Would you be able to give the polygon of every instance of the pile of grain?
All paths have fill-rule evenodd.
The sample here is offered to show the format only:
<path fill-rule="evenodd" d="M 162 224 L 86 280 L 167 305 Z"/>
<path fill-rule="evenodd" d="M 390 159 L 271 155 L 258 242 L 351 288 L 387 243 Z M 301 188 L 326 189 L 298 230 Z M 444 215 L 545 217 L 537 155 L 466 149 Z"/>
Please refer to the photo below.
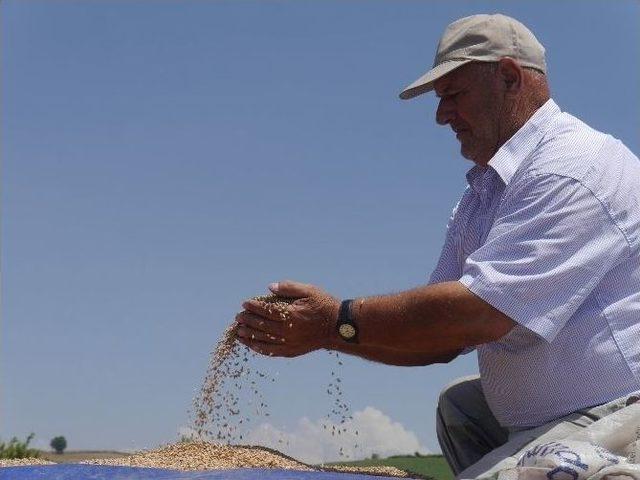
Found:
<path fill-rule="evenodd" d="M 184 442 L 153 450 L 140 452 L 127 457 L 90 460 L 80 462 L 84 464 L 139 467 L 162 468 L 181 470 L 206 470 L 248 468 L 279 469 L 306 471 L 328 471 L 374 475 L 380 475 L 404 478 L 413 478 L 410 474 L 397 468 L 388 466 L 358 467 L 335 466 L 322 468 L 313 467 L 303 463 L 274 450 L 262 447 L 252 446 L 233 446 L 200 442 Z"/>
<path fill-rule="evenodd" d="M 52 465 L 56 463 L 42 459 L 38 458 L 22 458 L 20 459 L 0 459 L 0 467 L 12 467 L 16 466 L 39 465 Z"/>
<path fill-rule="evenodd" d="M 250 446 L 232 446 L 202 442 L 183 442 L 154 450 L 138 452 L 129 456 L 86 460 L 78 463 L 90 465 L 119 466 L 153 468 L 162 468 L 185 471 L 247 468 L 280 469 L 304 471 L 328 471 L 348 473 L 354 473 L 404 478 L 419 478 L 395 467 L 387 466 L 357 467 L 337 466 L 318 468 L 305 464 L 274 450 L 262 447 Z M 0 460 L 0 467 L 6 467 L 36 465 L 52 465 L 56 463 L 37 458 L 27 458 L 23 459 Z"/>
<path fill-rule="evenodd" d="M 393 466 L 374 466 L 364 467 L 342 466 L 337 466 L 323 469 L 325 471 L 332 471 L 344 473 L 353 473 L 362 474 L 383 476 L 405 478 L 422 478 Z"/>
<path fill-rule="evenodd" d="M 145 451 L 126 457 L 106 459 L 89 460 L 81 463 L 99 465 L 165 468 L 171 469 L 186 470 L 230 469 L 237 468 L 267 468 L 292 469 L 309 471 L 314 469 L 306 465 L 276 452 L 262 447 L 232 446 L 200 442 L 182 442 L 155 450 Z"/>

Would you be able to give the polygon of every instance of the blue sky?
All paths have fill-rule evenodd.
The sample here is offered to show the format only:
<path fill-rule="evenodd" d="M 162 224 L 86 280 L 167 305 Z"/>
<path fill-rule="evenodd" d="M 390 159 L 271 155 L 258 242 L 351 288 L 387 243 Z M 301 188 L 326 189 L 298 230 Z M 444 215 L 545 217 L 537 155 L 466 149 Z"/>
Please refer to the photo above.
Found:
<path fill-rule="evenodd" d="M 175 441 L 206 368 L 210 350 L 244 298 L 265 292 L 267 283 L 287 278 L 318 284 L 340 298 L 399 291 L 424 283 L 438 257 L 446 220 L 465 186 L 464 172 L 473 165 L 461 157 L 453 132 L 434 123 L 435 99 L 429 94 L 409 102 L 398 100 L 398 92 L 430 67 L 438 39 L 447 23 L 469 14 L 503 12 L 527 24 L 546 47 L 552 96 L 563 109 L 624 141 L 635 153 L 639 152 L 640 3 L 631 1 L 486 2 L 354 1 L 179 1 L 4 1 L 1 5 L 2 304 L 0 438 L 36 432 L 37 445 L 45 447 L 54 435 L 66 435 L 70 449 L 137 449 Z M 405 436 L 412 432 L 423 449 L 438 450 L 434 422 L 438 391 L 454 378 L 478 371 L 474 353 L 448 364 L 417 368 L 389 367 L 349 358 L 343 367 L 345 394 L 355 412 L 381 412 Z M 280 375 L 265 393 L 272 407 L 269 427 L 300 436 L 312 431 L 299 426 L 303 417 L 317 423 L 332 407 L 324 392 L 334 360 L 321 352 L 293 360 L 260 359 L 259 365 Z"/>

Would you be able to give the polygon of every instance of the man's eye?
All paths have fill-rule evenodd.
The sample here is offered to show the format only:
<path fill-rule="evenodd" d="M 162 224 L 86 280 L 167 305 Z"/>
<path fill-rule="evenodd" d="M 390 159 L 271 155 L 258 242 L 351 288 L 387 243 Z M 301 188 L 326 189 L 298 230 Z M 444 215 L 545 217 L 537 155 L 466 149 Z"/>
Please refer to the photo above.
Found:
<path fill-rule="evenodd" d="M 442 100 L 455 100 L 462 91 L 455 91 L 457 92 L 443 94 L 440 98 Z"/>

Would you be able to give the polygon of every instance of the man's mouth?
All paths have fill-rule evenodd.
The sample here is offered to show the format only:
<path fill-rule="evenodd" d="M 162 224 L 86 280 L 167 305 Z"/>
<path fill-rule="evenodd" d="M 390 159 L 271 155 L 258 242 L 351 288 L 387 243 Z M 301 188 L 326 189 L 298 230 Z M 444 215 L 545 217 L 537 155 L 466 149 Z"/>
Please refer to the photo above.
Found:
<path fill-rule="evenodd" d="M 452 126 L 452 129 L 456 135 L 456 139 L 460 139 L 461 136 L 469 130 L 463 127 Z"/>

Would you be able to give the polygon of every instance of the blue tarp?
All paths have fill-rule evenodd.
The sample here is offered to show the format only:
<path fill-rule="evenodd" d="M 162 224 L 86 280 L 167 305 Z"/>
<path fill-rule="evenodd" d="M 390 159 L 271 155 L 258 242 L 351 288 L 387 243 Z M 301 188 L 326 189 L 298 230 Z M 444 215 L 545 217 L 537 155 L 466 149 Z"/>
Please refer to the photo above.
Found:
<path fill-rule="evenodd" d="M 0 468 L 0 480 L 130 480 L 294 480 L 381 480 L 393 478 L 389 477 L 331 472 L 316 472 L 276 469 L 244 469 L 201 471 L 190 472 L 162 469 L 102 466 L 71 464 L 60 464 L 56 465 L 11 467 Z"/>

